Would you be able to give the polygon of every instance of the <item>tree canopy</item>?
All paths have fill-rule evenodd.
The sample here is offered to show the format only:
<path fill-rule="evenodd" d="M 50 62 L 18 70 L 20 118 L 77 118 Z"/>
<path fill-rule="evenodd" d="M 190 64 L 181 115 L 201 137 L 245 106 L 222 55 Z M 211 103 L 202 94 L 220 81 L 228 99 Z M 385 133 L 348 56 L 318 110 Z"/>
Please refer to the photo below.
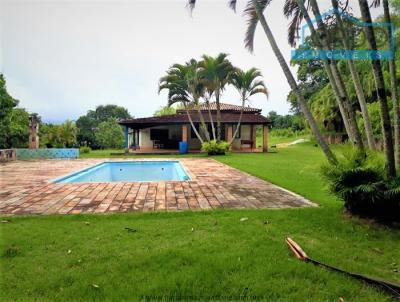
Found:
<path fill-rule="evenodd" d="M 126 108 L 115 105 L 110 104 L 106 105 L 101 105 L 96 107 L 95 110 L 89 110 L 86 115 L 81 116 L 77 119 L 76 124 L 79 130 L 78 132 L 77 139 L 79 145 L 85 145 L 89 146 L 93 148 L 98 148 L 100 147 L 97 142 L 95 134 L 100 123 L 104 122 L 111 118 L 120 119 L 127 119 L 132 117 Z"/>

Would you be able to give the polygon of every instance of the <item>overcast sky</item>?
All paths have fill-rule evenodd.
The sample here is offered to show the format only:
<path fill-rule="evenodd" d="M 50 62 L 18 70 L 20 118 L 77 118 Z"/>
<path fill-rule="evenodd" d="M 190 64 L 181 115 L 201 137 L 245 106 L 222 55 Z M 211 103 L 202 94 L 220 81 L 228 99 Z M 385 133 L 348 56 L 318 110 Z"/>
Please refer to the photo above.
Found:
<path fill-rule="evenodd" d="M 263 109 L 264 114 L 272 110 L 285 115 L 290 108 L 285 99 L 290 89 L 260 27 L 256 33 L 255 53 L 251 54 L 244 48 L 243 39 L 246 26 L 242 13 L 245 1 L 239 1 L 237 14 L 228 9 L 226 0 L 199 0 L 192 18 L 185 7 L 186 0 L 131 0 L 121 1 L 71 0 L 67 1 L 55 0 L 48 1 L 30 0 L 0 0 L 0 70 L 6 77 L 8 89 L 12 96 L 20 100 L 20 105 L 29 111 L 39 113 L 45 122 L 61 122 L 68 118 L 75 119 L 101 104 L 117 104 L 125 107 L 136 117 L 149 116 L 167 101 L 165 92 L 157 95 L 157 82 L 171 64 L 186 61 L 193 57 L 198 58 L 203 54 L 216 55 L 220 52 L 228 53 L 233 64 L 244 69 L 255 66 L 261 70 L 270 93 L 268 102 L 263 96 L 254 96 L 251 105 Z M 287 21 L 282 15 L 282 0 L 272 2 L 266 14 L 267 18 L 285 57 L 289 60 L 291 49 L 286 40 Z M 227 89 L 222 98 L 223 102 L 239 104 L 238 94 L 232 89 Z M 320 0 L 322 8 L 327 10 L 330 0 Z M 356 12 L 357 1 L 352 0 Z"/>

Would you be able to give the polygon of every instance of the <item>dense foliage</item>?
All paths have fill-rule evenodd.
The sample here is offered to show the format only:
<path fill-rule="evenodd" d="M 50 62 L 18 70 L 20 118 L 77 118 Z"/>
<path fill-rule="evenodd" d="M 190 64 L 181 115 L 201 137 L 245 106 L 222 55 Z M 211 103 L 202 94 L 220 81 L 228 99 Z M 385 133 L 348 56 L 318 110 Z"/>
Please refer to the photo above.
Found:
<path fill-rule="evenodd" d="M 225 155 L 225 154 L 229 149 L 229 143 L 225 141 L 223 141 L 217 142 L 216 140 L 212 140 L 209 142 L 204 142 L 202 145 L 202 150 L 203 152 L 207 152 L 208 155 Z"/>
<path fill-rule="evenodd" d="M 7 91 L 6 86 L 6 82 L 4 76 L 0 73 L 0 149 L 5 148 L 12 148 L 10 147 L 19 148 L 26 147 L 28 143 L 28 139 L 29 135 L 28 131 L 29 121 L 29 113 L 25 109 L 21 108 L 17 108 L 19 101 L 13 98 Z"/>
<path fill-rule="evenodd" d="M 77 146 L 77 142 L 76 138 L 77 136 L 78 130 L 74 122 L 70 120 L 63 123 L 58 125 L 50 124 L 43 124 L 39 126 L 39 135 L 40 139 L 39 141 L 41 147 L 50 148 L 69 148 Z"/>
<path fill-rule="evenodd" d="M 127 119 L 132 117 L 126 108 L 120 106 L 114 105 L 108 104 L 110 105 L 103 105 L 97 106 L 95 110 L 89 110 L 86 115 L 79 117 L 76 123 L 77 128 L 79 129 L 77 137 L 78 144 L 82 146 L 89 146 L 93 148 L 103 148 L 107 145 L 99 145 L 99 140 L 96 139 L 96 133 L 100 124 L 106 121 L 111 118 L 118 119 Z"/>
<path fill-rule="evenodd" d="M 175 114 L 176 112 L 176 108 L 171 106 L 163 106 L 154 112 L 153 116 L 157 117 L 162 116 Z"/>
<path fill-rule="evenodd" d="M 343 152 L 338 165 L 326 164 L 322 166 L 322 174 L 328 182 L 331 192 L 344 201 L 345 208 L 351 213 L 365 217 L 375 218 L 380 221 L 387 222 L 400 221 L 400 178 L 389 180 L 385 177 L 384 169 L 384 165 L 377 155 L 372 153 L 367 154 L 359 150 L 349 149 Z"/>
<path fill-rule="evenodd" d="M 102 148 L 123 148 L 124 144 L 124 134 L 122 128 L 118 123 L 116 118 L 111 117 L 104 121 L 99 124 L 95 133 L 96 144 Z"/>

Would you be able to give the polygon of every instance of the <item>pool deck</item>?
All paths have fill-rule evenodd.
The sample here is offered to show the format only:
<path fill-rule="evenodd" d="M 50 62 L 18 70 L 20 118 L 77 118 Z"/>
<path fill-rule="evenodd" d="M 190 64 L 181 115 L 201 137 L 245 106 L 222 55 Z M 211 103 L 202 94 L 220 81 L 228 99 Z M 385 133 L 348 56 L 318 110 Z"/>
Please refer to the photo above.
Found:
<path fill-rule="evenodd" d="M 305 198 L 238 170 L 211 159 L 193 158 L 181 158 L 180 161 L 192 179 L 188 181 L 105 183 L 51 183 L 50 180 L 60 177 L 108 160 L 104 159 L 46 160 L 17 161 L 0 164 L 0 215 L 60 214 L 99 213 L 110 212 L 196 210 L 222 208 L 283 208 L 316 206 Z M 111 159 L 108 161 L 123 161 L 131 159 Z"/>

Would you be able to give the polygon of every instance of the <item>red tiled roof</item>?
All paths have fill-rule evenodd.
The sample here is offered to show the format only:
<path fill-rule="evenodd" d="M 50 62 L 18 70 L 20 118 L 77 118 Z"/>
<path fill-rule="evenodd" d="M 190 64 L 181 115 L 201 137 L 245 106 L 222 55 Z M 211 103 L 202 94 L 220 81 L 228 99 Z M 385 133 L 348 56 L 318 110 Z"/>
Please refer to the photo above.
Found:
<path fill-rule="evenodd" d="M 179 113 L 171 115 L 167 115 L 158 117 L 151 117 L 123 120 L 118 123 L 124 125 L 130 126 L 134 128 L 144 128 L 158 125 L 167 124 L 185 124 L 190 122 L 187 115 L 185 111 L 185 114 Z M 270 123 L 268 119 L 260 114 L 248 113 L 244 113 L 242 117 L 242 124 L 253 124 L 266 125 Z M 238 123 L 239 115 L 235 113 L 227 113 L 221 112 L 221 121 L 224 123 Z M 198 113 L 190 113 L 193 122 L 197 123 L 201 121 L 200 120 Z M 204 122 L 210 122 L 209 115 L 207 114 L 203 114 Z M 216 116 L 213 112 L 212 117 L 213 121 L 216 122 Z"/>
<path fill-rule="evenodd" d="M 221 112 L 235 112 L 240 113 L 242 107 L 241 105 L 237 105 L 222 103 L 220 103 L 220 108 Z M 257 108 L 248 107 L 244 107 L 244 112 L 249 113 L 261 113 L 262 110 Z M 217 102 L 210 102 L 209 105 L 211 111 L 215 111 L 217 110 L 216 103 Z M 201 104 L 200 106 L 200 110 L 203 111 L 208 111 L 208 105 L 206 104 Z M 177 113 L 185 113 L 186 111 L 182 109 L 178 110 L 177 109 Z M 196 109 L 192 109 L 193 111 Z"/>

